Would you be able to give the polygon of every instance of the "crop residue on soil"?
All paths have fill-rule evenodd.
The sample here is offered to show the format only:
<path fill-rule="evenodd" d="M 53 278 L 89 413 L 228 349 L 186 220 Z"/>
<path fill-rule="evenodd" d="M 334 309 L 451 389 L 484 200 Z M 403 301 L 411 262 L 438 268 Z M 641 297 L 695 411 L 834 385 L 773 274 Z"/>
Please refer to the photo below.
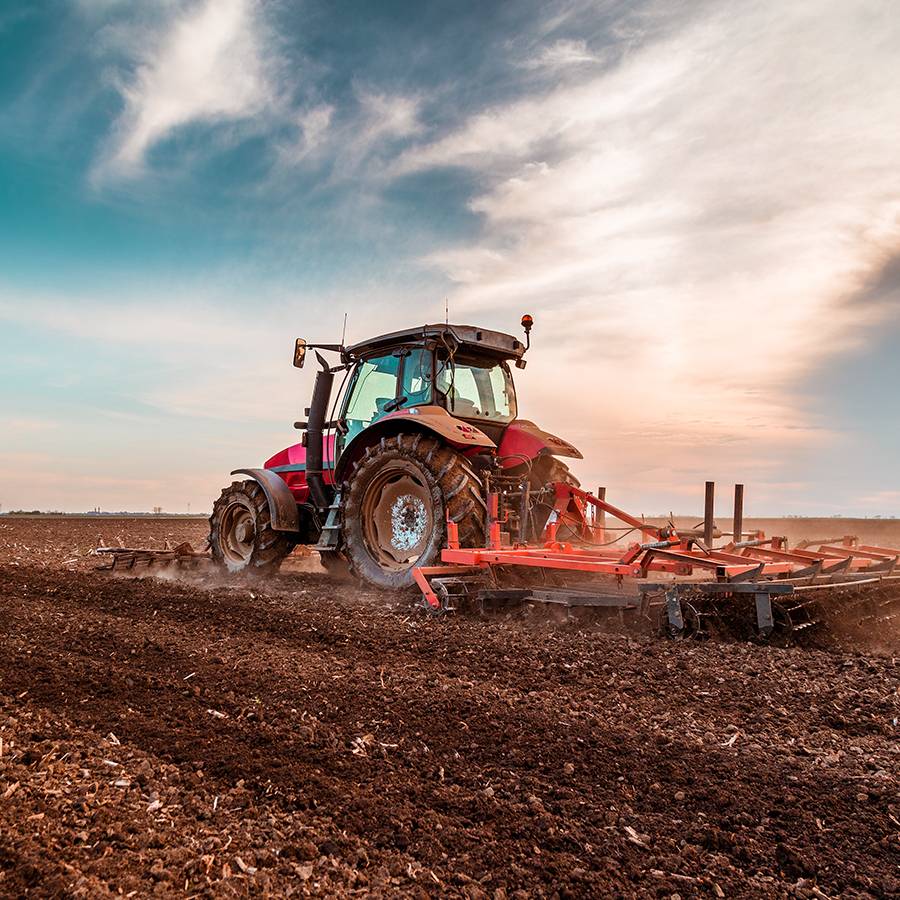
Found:
<path fill-rule="evenodd" d="M 885 896 L 900 891 L 900 802 L 898 796 L 900 660 L 889 651 L 864 653 L 844 647 L 782 649 L 737 643 L 673 643 L 568 626 L 520 627 L 516 622 L 420 618 L 398 601 L 314 574 L 289 574 L 257 587 L 114 579 L 91 571 L 82 554 L 96 542 L 95 522 L 0 518 L 0 894 L 256 894 L 372 892 L 506 897 L 519 890 L 531 895 Z M 203 522 L 123 522 L 124 538 L 202 541 Z"/>

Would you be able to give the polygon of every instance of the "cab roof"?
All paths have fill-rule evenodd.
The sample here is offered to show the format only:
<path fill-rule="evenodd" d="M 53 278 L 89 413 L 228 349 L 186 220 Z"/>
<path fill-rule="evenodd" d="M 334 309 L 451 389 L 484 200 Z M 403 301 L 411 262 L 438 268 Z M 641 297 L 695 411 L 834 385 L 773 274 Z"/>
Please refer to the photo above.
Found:
<path fill-rule="evenodd" d="M 374 337 L 346 348 L 349 354 L 356 357 L 367 356 L 375 352 L 411 344 L 417 344 L 427 340 L 434 340 L 439 343 L 443 340 L 454 341 L 463 349 L 504 359 L 520 359 L 525 351 L 525 346 L 519 339 L 507 334 L 475 326 L 442 323 L 419 326 Z"/>

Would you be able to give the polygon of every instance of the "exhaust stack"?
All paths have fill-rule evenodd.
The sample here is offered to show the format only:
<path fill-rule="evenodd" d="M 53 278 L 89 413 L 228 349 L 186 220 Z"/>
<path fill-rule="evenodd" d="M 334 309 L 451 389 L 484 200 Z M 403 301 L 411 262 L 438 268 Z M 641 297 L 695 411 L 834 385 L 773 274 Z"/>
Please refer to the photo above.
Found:
<path fill-rule="evenodd" d="M 306 430 L 307 442 L 306 477 L 312 502 L 320 509 L 326 509 L 332 501 L 325 487 L 323 473 L 323 453 L 325 421 L 332 390 L 334 375 L 327 362 L 317 351 L 316 356 L 321 368 L 316 374 Z"/>

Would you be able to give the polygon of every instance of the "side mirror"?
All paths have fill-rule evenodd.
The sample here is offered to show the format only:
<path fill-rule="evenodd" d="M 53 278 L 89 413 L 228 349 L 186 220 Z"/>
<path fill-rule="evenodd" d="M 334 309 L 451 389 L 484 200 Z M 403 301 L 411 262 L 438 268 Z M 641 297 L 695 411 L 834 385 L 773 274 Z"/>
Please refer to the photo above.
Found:
<path fill-rule="evenodd" d="M 293 366 L 297 368 L 302 368 L 304 364 L 307 348 L 305 339 L 301 338 L 296 338 L 293 361 Z"/>

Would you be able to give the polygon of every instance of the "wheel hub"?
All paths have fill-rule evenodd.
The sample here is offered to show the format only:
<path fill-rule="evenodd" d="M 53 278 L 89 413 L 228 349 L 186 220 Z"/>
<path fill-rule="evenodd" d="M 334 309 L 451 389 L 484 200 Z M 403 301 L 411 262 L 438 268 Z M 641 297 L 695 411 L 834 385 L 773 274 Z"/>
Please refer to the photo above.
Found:
<path fill-rule="evenodd" d="M 222 530 L 221 547 L 223 554 L 230 563 L 243 563 L 249 560 L 252 555 L 256 536 L 255 521 L 253 514 L 249 508 L 240 503 L 234 503 L 225 510 L 222 520 Z"/>
<path fill-rule="evenodd" d="M 410 550 L 422 542 L 427 525 L 427 514 L 425 505 L 419 497 L 407 494 L 397 498 L 391 506 L 391 542 L 394 547 L 403 550 Z"/>
<path fill-rule="evenodd" d="M 373 479 L 366 491 L 363 502 L 363 530 L 369 552 L 382 568 L 393 570 L 408 569 L 425 551 L 434 529 L 433 501 L 430 488 L 419 470 L 411 464 L 397 461 Z"/>

